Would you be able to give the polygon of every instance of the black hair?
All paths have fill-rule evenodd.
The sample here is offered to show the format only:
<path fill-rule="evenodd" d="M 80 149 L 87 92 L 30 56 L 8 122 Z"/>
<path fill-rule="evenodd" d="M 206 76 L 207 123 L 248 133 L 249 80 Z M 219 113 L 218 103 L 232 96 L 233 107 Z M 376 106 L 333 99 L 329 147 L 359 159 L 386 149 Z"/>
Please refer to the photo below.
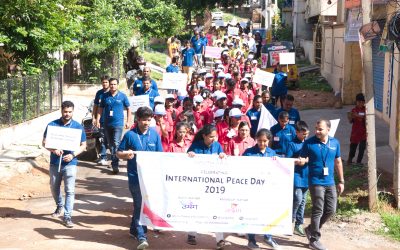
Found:
<path fill-rule="evenodd" d="M 210 124 L 206 124 L 203 128 L 198 131 L 193 140 L 193 142 L 202 141 L 203 141 L 203 136 L 206 136 L 210 134 L 214 131 L 218 131 L 217 130 L 215 126 Z"/>
<path fill-rule="evenodd" d="M 330 127 L 331 129 L 331 124 L 330 120 L 324 119 L 319 119 L 317 122 L 317 124 L 320 124 L 321 122 L 325 122 L 325 123 L 329 129 Z"/>
<path fill-rule="evenodd" d="M 65 109 L 63 108 L 68 108 L 72 107 L 74 110 L 74 103 L 70 101 L 64 101 L 61 106 L 61 110 Z"/>
<path fill-rule="evenodd" d="M 151 117 L 153 117 L 153 111 L 148 107 L 139 107 L 137 111 L 136 110 L 136 115 L 135 115 L 137 119 L 145 119 Z"/>
<path fill-rule="evenodd" d="M 282 100 L 294 101 L 294 96 L 290 94 L 286 94 L 288 95 L 283 96 Z"/>
<path fill-rule="evenodd" d="M 281 111 L 279 114 L 278 119 L 290 118 L 289 117 L 289 116 L 288 112 L 284 111 Z"/>
<path fill-rule="evenodd" d="M 231 79 L 226 80 L 226 85 L 232 87 L 236 85 L 236 81 L 234 79 L 230 78 Z"/>
<path fill-rule="evenodd" d="M 109 81 L 110 77 L 108 75 L 105 75 L 101 76 L 100 80 L 102 81 L 106 80 Z"/>
<path fill-rule="evenodd" d="M 116 78 L 109 78 L 109 82 L 111 83 L 112 81 L 116 81 L 117 83 L 118 84 L 119 84 L 119 80 Z"/>
<path fill-rule="evenodd" d="M 185 129 L 189 128 L 189 124 L 185 122 L 178 122 L 175 126 L 175 130 L 174 139 L 176 139 L 176 131 L 178 131 L 181 127 L 185 127 Z"/>
<path fill-rule="evenodd" d="M 246 121 L 241 121 L 239 124 L 238 130 L 239 129 L 240 131 L 241 128 L 245 126 L 249 126 L 250 127 L 248 122 Z"/>
<path fill-rule="evenodd" d="M 260 129 L 258 132 L 257 132 L 255 137 L 257 138 L 262 136 L 266 136 L 269 141 L 272 139 L 272 133 L 270 132 L 271 131 L 265 128 Z"/>
<path fill-rule="evenodd" d="M 301 120 L 297 122 L 295 126 L 296 131 L 301 132 L 308 132 L 309 130 L 308 126 L 305 121 L 301 121 Z"/>
<path fill-rule="evenodd" d="M 253 103 L 256 102 L 259 98 L 263 98 L 262 97 L 261 95 L 255 95 L 253 98 Z"/>
<path fill-rule="evenodd" d="M 172 63 L 177 63 L 179 58 L 178 56 L 173 56 L 171 62 Z"/>
<path fill-rule="evenodd" d="M 365 101 L 365 98 L 363 93 L 358 93 L 356 96 L 356 101 Z"/>
<path fill-rule="evenodd" d="M 149 77 L 143 77 L 142 80 L 142 82 L 149 81 L 151 82 L 151 78 Z"/>

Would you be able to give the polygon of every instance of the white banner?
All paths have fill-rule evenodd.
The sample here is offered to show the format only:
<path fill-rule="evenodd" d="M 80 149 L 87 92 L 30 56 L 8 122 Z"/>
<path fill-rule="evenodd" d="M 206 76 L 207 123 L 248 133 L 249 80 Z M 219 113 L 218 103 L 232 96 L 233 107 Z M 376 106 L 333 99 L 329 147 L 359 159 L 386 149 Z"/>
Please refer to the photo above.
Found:
<path fill-rule="evenodd" d="M 61 150 L 78 151 L 81 143 L 82 130 L 80 129 L 68 128 L 56 126 L 48 126 L 47 129 L 45 148 L 56 149 Z"/>
<path fill-rule="evenodd" d="M 294 160 L 281 158 L 251 157 L 228 157 L 222 160 L 216 155 L 197 155 L 191 159 L 187 154 L 145 152 L 137 152 L 137 159 L 139 178 L 143 200 L 140 220 L 141 224 L 160 229 L 180 231 L 219 232 L 253 233 L 260 234 L 292 234 L 292 212 Z"/>
<path fill-rule="evenodd" d="M 229 26 L 228 29 L 228 35 L 232 35 L 232 36 L 234 35 L 238 35 L 239 33 L 239 29 L 240 28 L 236 27 Z"/>
<path fill-rule="evenodd" d="M 206 46 L 205 53 L 205 57 L 208 58 L 215 58 L 220 59 L 221 57 L 221 53 L 223 48 L 217 47 Z"/>
<path fill-rule="evenodd" d="M 260 84 L 261 84 L 268 87 L 272 87 L 273 82 L 275 77 L 275 74 L 259 69 L 256 69 L 256 71 L 253 77 L 253 82 Z"/>
<path fill-rule="evenodd" d="M 141 95 L 137 96 L 131 96 L 127 99 L 129 99 L 131 112 L 136 112 L 139 107 L 146 107 L 144 106 L 150 107 L 149 96 L 147 95 Z"/>
<path fill-rule="evenodd" d="M 186 85 L 188 80 L 187 74 L 185 73 L 163 73 L 163 77 L 162 84 L 161 88 L 166 89 L 186 89 Z"/>

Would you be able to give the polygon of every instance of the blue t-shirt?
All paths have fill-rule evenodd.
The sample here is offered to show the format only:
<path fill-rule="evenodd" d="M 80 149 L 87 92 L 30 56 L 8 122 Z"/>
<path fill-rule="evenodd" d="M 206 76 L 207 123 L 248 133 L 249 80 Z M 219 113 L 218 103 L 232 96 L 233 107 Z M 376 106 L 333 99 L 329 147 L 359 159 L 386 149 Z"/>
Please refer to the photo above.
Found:
<path fill-rule="evenodd" d="M 135 95 L 140 95 L 144 93 L 143 77 L 135 80 L 132 87 L 134 92 L 135 92 Z M 158 87 L 156 82 L 152 79 L 151 80 L 151 88 L 157 91 L 158 91 Z"/>
<path fill-rule="evenodd" d="M 47 130 L 48 126 L 65 127 L 63 128 L 79 129 L 82 131 L 81 136 L 81 143 L 86 141 L 86 135 L 84 129 L 81 124 L 73 120 L 71 120 L 69 124 L 64 125 L 61 118 L 60 118 L 49 123 L 45 129 L 43 137 L 46 138 L 47 134 Z M 58 166 L 60 159 L 60 157 L 73 153 L 73 151 L 70 151 L 64 150 L 63 155 L 59 157 L 55 154 L 51 153 L 50 158 L 50 164 L 52 165 L 56 165 Z M 62 161 L 61 165 L 63 166 L 68 165 L 77 165 L 77 158 L 75 157 L 69 162 Z"/>
<path fill-rule="evenodd" d="M 286 125 L 282 130 L 282 128 L 279 123 L 271 127 L 271 132 L 273 136 L 272 143 L 272 149 L 274 149 L 278 155 L 286 155 L 289 142 L 293 141 L 296 137 L 296 131 L 293 126 Z"/>
<path fill-rule="evenodd" d="M 314 185 L 331 186 L 335 185 L 334 176 L 334 163 L 335 159 L 340 157 L 340 145 L 339 141 L 335 138 L 329 137 L 326 144 L 322 143 L 316 136 L 314 136 L 305 141 L 301 151 L 300 156 L 305 158 L 308 157 L 309 159 L 308 165 L 309 171 L 309 185 Z M 328 175 L 324 175 L 324 164 L 328 169 Z"/>
<path fill-rule="evenodd" d="M 196 54 L 202 54 L 202 49 L 203 51 L 204 44 L 201 38 L 197 39 L 194 39 L 192 42 L 192 46 Z"/>
<path fill-rule="evenodd" d="M 262 112 L 255 109 L 256 108 L 252 108 L 248 110 L 246 114 L 248 117 L 250 121 L 251 125 L 250 133 L 253 138 L 257 132 L 259 122 L 261 113 Z"/>
<path fill-rule="evenodd" d="M 127 132 L 126 132 L 118 148 L 118 151 L 124 151 L 130 149 L 134 151 L 146 151 L 159 152 L 163 152 L 163 150 L 160 136 L 154 128 L 149 128 L 147 132 L 144 134 L 137 128 L 135 128 Z M 127 160 L 127 169 L 128 179 L 130 183 L 138 184 L 139 183 L 137 170 L 137 166 L 136 155 L 131 159 Z"/>
<path fill-rule="evenodd" d="M 289 116 L 289 124 L 295 127 L 295 124 L 299 121 L 301 120 L 300 117 L 299 111 L 297 110 L 298 109 L 292 108 L 288 111 L 284 110 L 283 108 L 279 108 L 278 110 L 277 108 L 275 115 L 275 119 L 278 119 L 279 113 L 283 111 L 284 111 L 288 112 Z"/>
<path fill-rule="evenodd" d="M 114 96 L 109 92 L 105 93 L 102 97 L 100 104 L 101 105 L 99 106 L 103 108 L 104 118 L 104 126 L 109 127 L 123 127 L 124 125 L 124 109 L 130 107 L 130 104 L 128 99 L 126 95 L 119 91 Z"/>
<path fill-rule="evenodd" d="M 208 41 L 207 37 L 203 36 L 205 37 L 200 37 L 200 39 L 202 42 L 204 47 L 207 46 L 208 42 Z"/>
<path fill-rule="evenodd" d="M 267 157 L 271 157 L 276 156 L 276 152 L 272 149 L 268 147 L 266 149 L 264 153 L 261 152 L 258 146 L 259 145 L 256 145 L 252 147 L 245 150 L 245 152 L 241 155 L 244 156 L 252 156 Z"/>
<path fill-rule="evenodd" d="M 187 152 L 191 152 L 191 151 L 197 154 L 218 154 L 223 153 L 223 151 L 222 147 L 218 142 L 214 141 L 210 146 L 207 146 L 203 143 L 205 142 L 201 140 L 199 141 L 194 141 L 191 145 L 187 151 Z"/>
<path fill-rule="evenodd" d="M 176 65 L 175 67 L 173 64 L 169 64 L 171 65 L 167 66 L 166 71 L 168 73 L 179 73 L 179 66 Z"/>
<path fill-rule="evenodd" d="M 268 104 L 264 104 L 265 108 L 271 113 L 271 115 L 275 117 L 275 119 L 277 119 L 275 116 L 276 112 L 276 107 L 271 103 L 266 103 Z"/>
<path fill-rule="evenodd" d="M 141 94 L 138 95 L 148 95 L 149 97 L 149 104 L 152 110 L 153 108 L 154 110 L 154 100 L 156 96 L 160 96 L 159 95 L 158 91 L 155 91 L 155 90 L 151 88 L 145 92 Z"/>
<path fill-rule="evenodd" d="M 96 104 L 99 108 L 101 100 L 103 94 L 108 92 L 108 89 L 104 90 L 105 89 L 101 89 L 97 91 L 95 97 L 94 102 L 95 106 Z M 100 124 L 104 125 L 104 109 L 100 119 Z"/>
<path fill-rule="evenodd" d="M 287 77 L 287 74 L 282 72 L 277 72 L 275 75 L 274 81 L 271 88 L 271 95 L 274 96 L 282 96 L 287 94 L 288 90 L 288 89 L 285 82 Z"/>
<path fill-rule="evenodd" d="M 299 188 L 307 188 L 308 186 L 308 164 L 306 164 L 302 166 L 295 165 L 294 174 L 294 187 Z M 304 142 L 301 141 L 296 137 L 293 141 L 289 143 L 288 148 L 286 155 L 287 158 L 298 158 L 300 155 L 301 150 L 303 146 Z"/>
<path fill-rule="evenodd" d="M 182 66 L 191 67 L 193 66 L 194 62 L 194 55 L 196 54 L 193 48 L 186 48 L 182 50 L 182 56 L 183 58 L 182 62 Z"/>

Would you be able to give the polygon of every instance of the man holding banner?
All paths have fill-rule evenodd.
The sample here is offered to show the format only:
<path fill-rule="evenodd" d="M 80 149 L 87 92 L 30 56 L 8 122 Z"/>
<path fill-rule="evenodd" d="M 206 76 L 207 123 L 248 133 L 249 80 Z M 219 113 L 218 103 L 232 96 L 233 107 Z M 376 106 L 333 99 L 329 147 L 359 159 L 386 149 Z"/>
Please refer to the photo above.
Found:
<path fill-rule="evenodd" d="M 66 227 L 72 228 L 73 224 L 71 219 L 74 202 L 74 196 L 75 182 L 77 170 L 77 155 L 86 150 L 86 137 L 83 127 L 77 122 L 72 119 L 74 108 L 74 104 L 70 101 L 63 101 L 61 108 L 62 117 L 49 123 L 46 128 L 43 138 L 43 146 L 51 152 L 50 157 L 50 167 L 49 171 L 50 179 L 50 184 L 52 195 L 56 203 L 57 207 L 52 216 L 57 217 L 61 215 L 63 209 L 64 207 L 64 218 L 63 222 Z M 63 179 L 64 179 L 65 193 L 65 204 L 64 202 L 60 187 Z M 51 131 L 55 131 L 55 127 L 61 128 L 58 133 Z"/>
<path fill-rule="evenodd" d="M 133 213 L 130 228 L 130 235 L 136 238 L 140 242 L 136 249 L 146 249 L 149 245 L 147 241 L 147 226 L 142 226 L 139 222 L 142 203 L 142 199 L 137 168 L 135 151 L 144 151 L 163 152 L 163 150 L 160 137 L 155 128 L 150 128 L 150 124 L 153 116 L 153 111 L 147 107 L 140 107 L 136 113 L 137 122 L 135 128 L 127 132 L 124 136 L 119 146 L 117 153 L 117 157 L 128 161 L 128 175 L 129 189 L 133 198 Z"/>

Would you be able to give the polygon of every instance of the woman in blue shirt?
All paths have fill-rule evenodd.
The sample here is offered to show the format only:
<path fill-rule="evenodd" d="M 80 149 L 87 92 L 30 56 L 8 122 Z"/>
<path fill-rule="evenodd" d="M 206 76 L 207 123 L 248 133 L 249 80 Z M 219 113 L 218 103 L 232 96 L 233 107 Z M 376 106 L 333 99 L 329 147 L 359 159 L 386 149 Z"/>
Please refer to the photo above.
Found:
<path fill-rule="evenodd" d="M 217 128 L 213 125 L 207 124 L 200 130 L 198 132 L 194 138 L 192 144 L 188 150 L 188 155 L 191 157 L 195 157 L 196 154 L 218 154 L 220 158 L 225 158 L 226 154 L 223 151 L 222 146 L 218 143 L 217 138 Z M 222 249 L 225 245 L 223 233 L 215 233 L 216 237 L 217 245 L 217 249 Z M 191 245 L 197 245 L 196 238 L 196 232 L 190 232 L 187 239 L 187 243 Z"/>
<path fill-rule="evenodd" d="M 168 67 L 167 65 L 166 72 L 169 73 L 179 73 L 180 69 L 179 68 L 178 62 L 179 64 L 179 57 L 177 56 L 173 56 L 175 57 L 172 57 L 171 63 Z"/>
<path fill-rule="evenodd" d="M 270 157 L 276 157 L 276 155 L 275 151 L 268 146 L 272 138 L 272 133 L 267 129 L 260 129 L 256 134 L 256 145 L 252 147 L 247 149 L 243 154 L 243 156 L 249 156 Z M 264 241 L 270 246 L 274 249 L 277 249 L 279 246 L 270 234 L 265 234 L 264 237 Z M 248 247 L 251 249 L 258 249 L 259 247 L 255 239 L 255 234 L 248 234 Z"/>

